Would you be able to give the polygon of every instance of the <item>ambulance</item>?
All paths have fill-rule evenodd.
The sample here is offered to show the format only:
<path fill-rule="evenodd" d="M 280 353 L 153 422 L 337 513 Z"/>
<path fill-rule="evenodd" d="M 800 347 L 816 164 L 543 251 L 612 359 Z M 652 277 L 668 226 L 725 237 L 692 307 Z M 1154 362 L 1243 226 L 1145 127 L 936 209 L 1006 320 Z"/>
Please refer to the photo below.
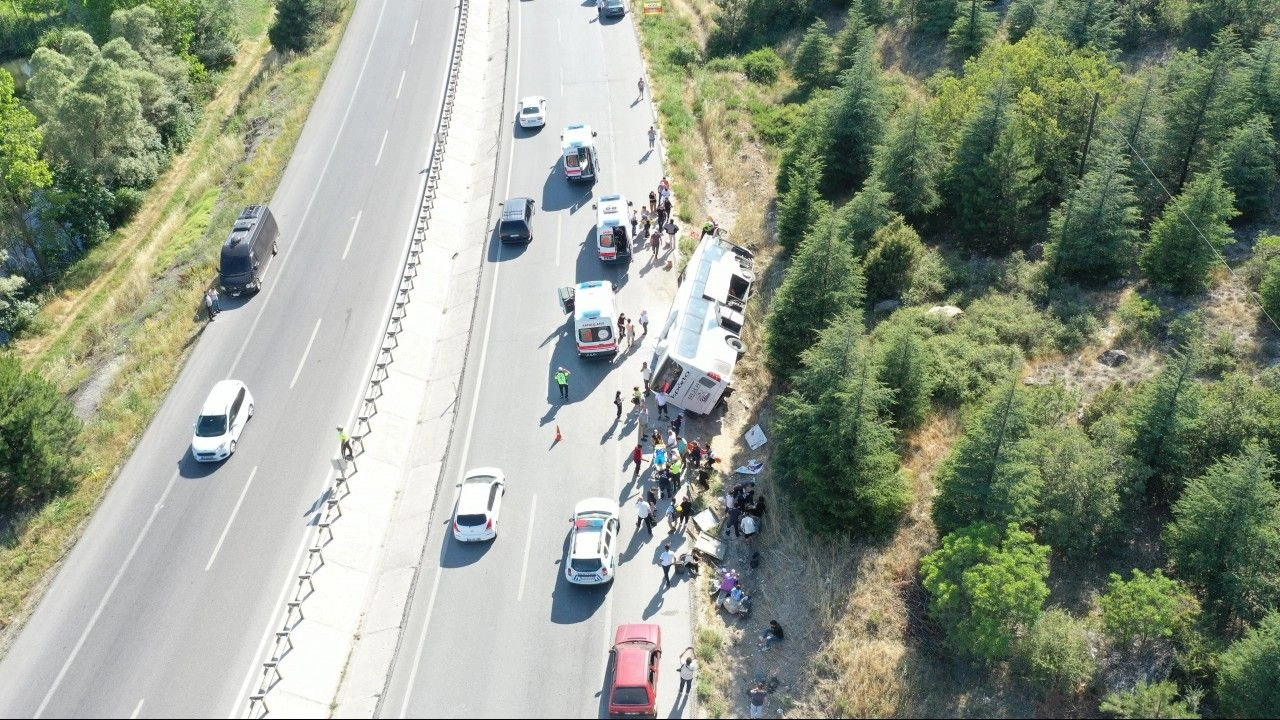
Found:
<path fill-rule="evenodd" d="M 620 194 L 602 196 L 595 205 L 596 213 L 596 235 L 597 249 L 600 260 L 606 262 L 627 261 L 631 259 L 633 249 L 627 231 L 629 220 L 629 207 L 633 204 Z"/>
<path fill-rule="evenodd" d="M 599 160 L 595 140 L 596 132 L 587 124 L 578 122 L 569 124 L 561 135 L 563 164 L 565 175 L 569 181 L 594 181 L 599 171 Z"/>
<path fill-rule="evenodd" d="M 617 316 L 614 305 L 614 287 L 610 281 L 593 281 L 559 288 L 558 297 L 562 311 L 572 314 L 576 345 L 579 356 L 615 355 L 618 350 L 615 328 Z"/>

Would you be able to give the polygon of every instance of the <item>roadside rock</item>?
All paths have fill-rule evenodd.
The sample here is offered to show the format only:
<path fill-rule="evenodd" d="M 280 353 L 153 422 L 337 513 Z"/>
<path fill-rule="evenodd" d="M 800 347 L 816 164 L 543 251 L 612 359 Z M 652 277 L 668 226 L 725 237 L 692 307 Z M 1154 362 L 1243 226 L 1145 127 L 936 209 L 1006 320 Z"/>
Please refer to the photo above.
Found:
<path fill-rule="evenodd" d="M 885 314 L 890 313 L 901 307 L 901 301 L 894 299 L 886 299 L 876 303 L 873 309 L 876 314 Z"/>
<path fill-rule="evenodd" d="M 1027 259 L 1031 261 L 1038 261 L 1043 259 L 1045 251 L 1043 243 L 1035 243 L 1029 247 L 1026 253 Z"/>
<path fill-rule="evenodd" d="M 949 320 L 962 315 L 964 311 L 959 307 L 948 305 L 942 306 L 933 306 L 926 313 L 933 315 L 940 315 Z"/>
<path fill-rule="evenodd" d="M 1129 361 L 1130 357 L 1123 351 L 1115 349 L 1108 349 L 1099 356 L 1098 361 L 1101 363 L 1110 367 L 1117 367 Z"/>

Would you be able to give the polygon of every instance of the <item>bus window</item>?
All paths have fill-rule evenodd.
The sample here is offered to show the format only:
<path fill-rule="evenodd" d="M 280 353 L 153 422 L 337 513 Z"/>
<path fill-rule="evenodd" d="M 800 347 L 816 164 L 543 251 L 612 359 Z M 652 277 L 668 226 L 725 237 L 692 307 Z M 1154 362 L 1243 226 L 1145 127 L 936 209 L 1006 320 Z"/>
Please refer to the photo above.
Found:
<path fill-rule="evenodd" d="M 654 375 L 654 381 L 653 386 L 655 390 L 660 390 L 665 393 L 669 393 L 679 379 L 683 372 L 683 368 L 668 357 L 663 360 L 658 370 Z"/>

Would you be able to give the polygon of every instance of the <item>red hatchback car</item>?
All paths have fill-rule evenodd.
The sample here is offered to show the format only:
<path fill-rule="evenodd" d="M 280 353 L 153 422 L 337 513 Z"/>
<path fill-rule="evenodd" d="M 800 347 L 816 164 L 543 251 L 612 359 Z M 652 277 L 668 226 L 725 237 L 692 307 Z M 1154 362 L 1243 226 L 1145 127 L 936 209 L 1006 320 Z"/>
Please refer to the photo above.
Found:
<path fill-rule="evenodd" d="M 655 624 L 624 624 L 617 628 L 614 645 L 611 651 L 611 674 L 608 695 L 610 717 L 656 717 L 657 692 L 661 652 L 661 628 Z"/>

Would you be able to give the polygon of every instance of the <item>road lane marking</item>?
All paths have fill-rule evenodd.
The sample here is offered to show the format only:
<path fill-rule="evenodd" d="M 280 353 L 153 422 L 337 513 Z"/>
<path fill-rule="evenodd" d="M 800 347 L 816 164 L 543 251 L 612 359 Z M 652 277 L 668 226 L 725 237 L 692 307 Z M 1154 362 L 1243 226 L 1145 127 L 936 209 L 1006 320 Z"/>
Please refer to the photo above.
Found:
<path fill-rule="evenodd" d="M 413 28 L 409 45 L 413 46 L 416 40 L 416 33 L 418 28 L 419 20 L 415 20 Z"/>
<path fill-rule="evenodd" d="M 561 238 L 563 214 L 561 213 L 556 213 L 557 222 L 557 226 L 555 246 L 555 265 L 559 267 L 561 258 Z"/>
<path fill-rule="evenodd" d="M 537 497 L 535 493 L 532 498 L 529 516 L 529 526 L 527 534 L 517 597 L 517 602 L 522 601 L 525 589 L 529 558 L 536 511 L 536 503 Z"/>
<path fill-rule="evenodd" d="M 316 336 L 321 323 L 322 318 L 318 318 L 315 326 L 294 373 L 288 388 L 292 390 L 299 377 Z"/>
<path fill-rule="evenodd" d="M 252 470 L 245 484 L 220 536 L 218 541 L 210 556 L 205 568 L 206 572 L 210 569 L 216 558 L 226 538 L 231 527 L 246 496 L 249 488 L 256 474 L 258 468 L 256 465 Z"/>
<path fill-rule="evenodd" d="M 402 70 L 395 97 L 398 100 L 400 97 L 407 71 L 406 70 Z"/>
<path fill-rule="evenodd" d="M 357 214 L 342 256 L 342 260 L 346 259 L 350 250 L 359 225 L 362 217 L 362 210 L 357 212 Z"/>
<path fill-rule="evenodd" d="M 145 698 L 141 698 L 130 717 L 132 719 L 138 718 L 144 702 L 145 702 Z"/>
<path fill-rule="evenodd" d="M 226 379 L 231 379 L 240 360 L 252 341 L 254 333 L 279 284 L 279 280 L 287 263 L 298 244 L 296 241 L 290 244 L 281 261 L 281 268 L 275 273 L 273 282 L 259 306 L 258 313 L 245 336 L 244 340 L 231 365 Z M 336 149 L 341 145 L 340 139 L 347 123 L 370 58 L 376 42 L 370 42 L 336 133 L 329 152 L 319 174 L 319 178 L 325 178 Z M 315 182 L 313 190 L 296 227 L 302 228 L 324 182 Z M 375 41 L 387 2 L 383 1 L 371 36 Z"/>
<path fill-rule="evenodd" d="M 390 130 L 384 130 L 384 135 L 381 142 L 377 157 L 375 161 L 375 166 L 379 166 L 385 148 L 385 144 Z"/>
<path fill-rule="evenodd" d="M 430 621 L 437 595 L 440 580 L 443 568 L 438 566 L 429 597 L 427 609 L 422 630 L 415 653 L 407 686 L 399 717 L 403 718 L 407 717 L 407 707 L 413 695 L 412 690 L 414 686 L 423 652 Z"/>
<path fill-rule="evenodd" d="M 481 389 L 485 375 L 484 371 L 491 332 L 495 298 L 501 266 L 502 243 L 498 243 L 498 259 L 493 264 L 494 272 L 478 363 L 478 370 L 461 456 L 465 469 L 470 447 Z M 407 715 L 407 708 L 412 697 L 438 590 L 442 569 L 438 566 L 430 594 L 426 612 L 407 681 L 399 717 L 404 719 Z M 516 4 L 517 29 L 515 34 L 516 42 L 516 62 L 514 87 L 519 87 L 521 59 L 522 4 Z M 508 168 L 504 197 L 509 196 L 511 184 L 515 147 L 513 142 L 509 145 Z"/>
<path fill-rule="evenodd" d="M 120 582 L 149 531 L 179 475 L 179 471 L 175 469 L 158 502 L 154 505 L 151 513 L 109 586 L 75 645 L 64 662 L 54 681 L 33 716 L 38 719 L 47 707 L 97 622 Z"/>

